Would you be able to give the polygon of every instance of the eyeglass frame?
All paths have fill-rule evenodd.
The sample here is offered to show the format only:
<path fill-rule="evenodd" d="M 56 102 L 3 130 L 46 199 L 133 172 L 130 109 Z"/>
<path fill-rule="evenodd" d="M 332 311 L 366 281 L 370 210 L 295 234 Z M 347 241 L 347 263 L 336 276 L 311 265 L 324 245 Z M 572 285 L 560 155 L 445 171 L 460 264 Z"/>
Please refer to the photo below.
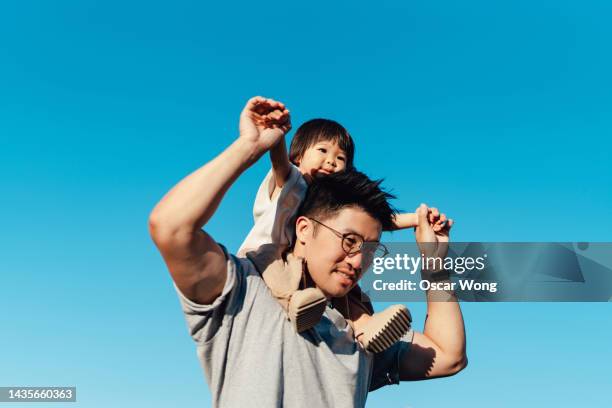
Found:
<path fill-rule="evenodd" d="M 361 252 L 364 244 L 377 244 L 377 248 L 373 251 L 373 255 L 379 247 L 383 249 L 384 253 L 380 258 L 382 258 L 389 254 L 388 248 L 383 244 L 379 241 L 366 241 L 363 236 L 355 232 L 342 233 L 327 225 L 313 218 L 307 217 L 306 218 L 319 224 L 325 227 L 334 233 L 337 237 L 341 238 L 341 246 L 344 252 L 348 255 L 354 255 Z M 343 244 L 346 237 L 351 235 L 355 235 L 361 239 L 361 244 L 356 252 L 350 252 L 345 249 Z"/>

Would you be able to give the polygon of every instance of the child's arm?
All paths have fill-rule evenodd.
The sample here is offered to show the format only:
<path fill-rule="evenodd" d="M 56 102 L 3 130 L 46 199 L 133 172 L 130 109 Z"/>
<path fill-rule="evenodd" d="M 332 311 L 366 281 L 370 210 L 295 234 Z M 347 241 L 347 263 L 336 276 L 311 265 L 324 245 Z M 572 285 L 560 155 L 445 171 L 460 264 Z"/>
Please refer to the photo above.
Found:
<path fill-rule="evenodd" d="M 396 230 L 412 228 L 416 227 L 418 224 L 418 218 L 416 213 L 399 213 L 394 218 L 394 228 L 391 230 Z M 440 214 L 439 210 L 436 208 L 429 209 L 428 217 L 430 221 L 435 232 L 439 231 L 445 227 L 448 220 L 444 214 Z"/>
<path fill-rule="evenodd" d="M 278 143 L 270 150 L 270 157 L 272 164 L 273 171 L 275 180 L 275 190 L 278 188 L 282 188 L 288 177 L 291 169 L 291 164 L 289 160 L 285 141 L 283 136 Z"/>
<path fill-rule="evenodd" d="M 274 190 L 271 195 L 272 197 L 276 190 L 283 187 L 289 175 L 291 167 L 286 148 L 285 138 L 284 136 L 288 133 L 291 128 L 291 123 L 289 111 L 284 104 L 280 102 L 277 111 L 273 112 L 272 116 L 285 114 L 285 120 L 283 124 L 284 135 L 280 139 L 277 144 L 270 149 L 270 157 L 272 165 L 275 182 Z"/>
<path fill-rule="evenodd" d="M 418 224 L 417 216 L 416 213 L 401 213 L 394 216 L 393 225 L 393 229 L 391 230 L 396 230 L 412 228 L 416 227 Z"/>
<path fill-rule="evenodd" d="M 272 244 L 286 245 L 290 244 L 293 233 L 292 218 L 307 189 L 299 171 L 295 170 L 291 164 L 287 152 L 284 137 L 289 131 L 291 127 L 289 112 L 283 103 L 279 102 L 278 109 L 270 114 L 270 118 L 275 118 L 282 114 L 283 121 L 281 128 L 284 134 L 275 145 L 270 148 L 270 157 L 272 164 L 272 169 L 264 179 L 257 192 L 253 209 L 254 224 L 238 251 L 238 256 L 243 256 L 249 251 L 256 249 L 265 244 Z M 284 189 L 283 194 L 279 194 L 282 187 Z M 274 176 L 274 181 L 269 179 Z"/>

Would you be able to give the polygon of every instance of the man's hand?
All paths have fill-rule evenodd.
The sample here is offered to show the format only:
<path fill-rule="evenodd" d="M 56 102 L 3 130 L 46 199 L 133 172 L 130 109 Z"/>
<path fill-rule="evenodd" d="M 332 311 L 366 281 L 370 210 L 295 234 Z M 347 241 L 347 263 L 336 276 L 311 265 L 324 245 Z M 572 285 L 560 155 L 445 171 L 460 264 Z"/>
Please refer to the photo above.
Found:
<path fill-rule="evenodd" d="M 240 139 L 252 145 L 259 151 L 268 151 L 279 142 L 282 138 L 291 128 L 290 114 L 283 103 L 270 99 L 257 96 L 250 99 L 247 103 L 240 116 L 240 122 L 239 127 Z"/>
<path fill-rule="evenodd" d="M 415 236 L 421 252 L 425 257 L 438 258 L 442 258 L 446 257 L 448 251 L 449 233 L 453 223 L 453 219 L 447 219 L 446 215 L 439 212 L 437 208 L 429 208 L 426 204 L 421 204 L 416 210 L 418 224 L 415 229 Z"/>

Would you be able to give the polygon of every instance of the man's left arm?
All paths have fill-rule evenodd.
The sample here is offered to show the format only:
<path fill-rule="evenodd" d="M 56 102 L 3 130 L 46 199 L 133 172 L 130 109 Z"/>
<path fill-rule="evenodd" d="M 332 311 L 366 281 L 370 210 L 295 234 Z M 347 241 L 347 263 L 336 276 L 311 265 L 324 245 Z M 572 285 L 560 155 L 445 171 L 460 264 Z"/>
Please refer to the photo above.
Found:
<path fill-rule="evenodd" d="M 434 280 L 440 290 L 428 290 L 427 295 L 427 315 L 423 333 L 415 332 L 412 343 L 409 350 L 400 356 L 399 367 L 399 378 L 404 381 L 419 380 L 448 376 L 455 374 L 467 366 L 466 346 L 466 338 L 463 318 L 457 298 L 452 290 L 446 290 L 444 283 L 449 283 L 448 279 L 439 281 L 425 271 L 424 278 Z M 417 210 L 418 224 L 415 231 L 417 240 L 424 256 L 445 258 L 448 248 L 448 237 L 450 228 L 453 224 L 452 220 L 446 220 L 446 215 L 438 213 L 437 209 L 430 209 L 422 204 Z M 435 227 L 441 223 L 445 225 L 442 229 Z M 437 272 L 438 276 L 444 272 Z"/>
<path fill-rule="evenodd" d="M 399 364 L 399 376 L 401 381 L 420 380 L 454 375 L 467 366 L 466 345 L 466 339 L 463 318 L 457 299 L 451 291 L 430 290 L 427 294 L 427 315 L 423 333 L 415 332 L 409 351 L 402 355 Z"/>

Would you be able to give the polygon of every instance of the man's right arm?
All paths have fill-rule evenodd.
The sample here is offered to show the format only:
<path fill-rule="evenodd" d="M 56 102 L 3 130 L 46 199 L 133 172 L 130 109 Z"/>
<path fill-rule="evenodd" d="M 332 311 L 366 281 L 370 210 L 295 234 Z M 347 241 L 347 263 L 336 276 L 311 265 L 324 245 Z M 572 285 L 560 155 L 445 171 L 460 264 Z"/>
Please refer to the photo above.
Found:
<path fill-rule="evenodd" d="M 188 299 L 201 304 L 210 304 L 221 294 L 227 275 L 225 254 L 213 238 L 202 229 L 215 212 L 225 193 L 240 174 L 256 161 L 286 133 L 286 123 L 289 115 L 283 111 L 279 114 L 279 102 L 259 97 L 250 99 L 240 117 L 240 137 L 222 153 L 210 162 L 183 179 L 166 194 L 153 210 L 149 218 L 149 230 L 152 238 L 161 253 L 178 288 Z"/>

